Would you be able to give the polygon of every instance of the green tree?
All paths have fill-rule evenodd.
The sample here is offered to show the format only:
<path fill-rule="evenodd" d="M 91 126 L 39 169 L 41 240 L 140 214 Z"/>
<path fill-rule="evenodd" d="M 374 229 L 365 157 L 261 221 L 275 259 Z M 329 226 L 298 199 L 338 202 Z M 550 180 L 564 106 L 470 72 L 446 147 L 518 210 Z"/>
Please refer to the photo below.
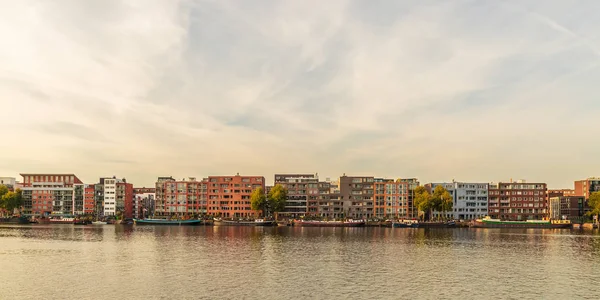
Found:
<path fill-rule="evenodd" d="M 276 221 L 279 213 L 285 209 L 287 198 L 288 192 L 286 188 L 279 184 L 277 184 L 270 190 L 267 197 L 270 209 L 275 213 Z"/>
<path fill-rule="evenodd" d="M 596 216 L 600 215 L 600 192 L 593 192 L 590 196 L 588 200 L 588 206 L 590 207 L 590 211 L 587 213 L 591 216 L 597 215 Z"/>
<path fill-rule="evenodd" d="M 440 212 L 445 219 L 445 211 L 451 211 L 453 206 L 453 199 L 449 192 L 442 186 L 438 185 L 434 190 L 431 200 L 432 204 L 431 205 L 434 210 Z"/>
<path fill-rule="evenodd" d="M 0 207 L 4 209 L 11 215 L 15 208 L 20 208 L 23 204 L 22 196 L 22 192 L 19 188 L 14 192 L 8 191 L 4 194 L 2 190 L 0 190 L 0 194 L 3 194 L 0 198 Z"/>
<path fill-rule="evenodd" d="M 430 211 L 432 208 L 432 197 L 428 190 L 424 187 L 422 186 L 418 186 L 415 190 L 414 202 L 414 206 L 418 209 L 418 211 L 423 213 L 423 221 L 425 218 L 425 213 Z"/>
<path fill-rule="evenodd" d="M 0 198 L 2 198 L 5 194 L 9 192 L 8 186 L 7 188 L 5 185 L 0 185 Z"/>
<path fill-rule="evenodd" d="M 251 200 L 251 209 L 260 213 L 258 214 L 263 214 L 266 212 L 267 202 L 266 196 L 263 188 L 259 187 L 252 192 L 250 200 Z"/>

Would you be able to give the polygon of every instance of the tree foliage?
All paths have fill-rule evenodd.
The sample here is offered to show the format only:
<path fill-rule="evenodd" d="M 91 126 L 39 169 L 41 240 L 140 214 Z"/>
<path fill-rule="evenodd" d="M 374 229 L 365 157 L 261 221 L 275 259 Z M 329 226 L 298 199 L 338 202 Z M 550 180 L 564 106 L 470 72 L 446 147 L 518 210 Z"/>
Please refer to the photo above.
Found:
<path fill-rule="evenodd" d="M 453 199 L 449 192 L 442 186 L 438 185 L 431 194 L 424 186 L 420 186 L 415 189 L 415 194 L 414 203 L 418 210 L 423 213 L 428 212 L 431 217 L 431 211 L 435 211 L 444 213 L 447 211 L 451 211 L 453 206 Z"/>
<path fill-rule="evenodd" d="M 284 210 L 286 205 L 287 197 L 288 192 L 286 188 L 279 184 L 277 184 L 269 191 L 268 196 L 268 200 L 270 209 L 275 213 L 280 212 Z"/>
<path fill-rule="evenodd" d="M 593 192 L 590 196 L 588 201 L 588 205 L 590 208 L 590 210 L 588 214 L 593 216 L 594 215 L 599 215 L 600 213 L 600 192 Z"/>
<path fill-rule="evenodd" d="M 263 188 L 259 187 L 253 191 L 250 198 L 251 202 L 251 209 L 255 211 L 259 211 L 262 215 L 266 212 L 267 204 L 266 196 Z"/>
<path fill-rule="evenodd" d="M 418 186 L 415 190 L 414 203 L 414 205 L 419 211 L 424 213 L 430 210 L 432 202 L 431 201 L 431 195 L 429 192 L 426 188 L 422 186 Z"/>
<path fill-rule="evenodd" d="M 14 192 L 9 191 L 5 186 L 0 186 L 0 208 L 6 210 L 9 214 L 13 212 L 15 208 L 20 208 L 23 204 L 22 196 L 22 192 L 19 188 Z"/>

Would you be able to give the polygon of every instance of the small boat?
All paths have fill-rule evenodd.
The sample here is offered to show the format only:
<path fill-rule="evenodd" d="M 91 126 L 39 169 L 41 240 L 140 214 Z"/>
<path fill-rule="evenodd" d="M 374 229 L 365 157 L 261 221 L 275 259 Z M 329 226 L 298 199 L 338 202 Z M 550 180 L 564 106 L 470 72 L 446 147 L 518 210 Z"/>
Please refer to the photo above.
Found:
<path fill-rule="evenodd" d="M 354 220 L 350 219 L 345 221 L 317 221 L 309 220 L 311 221 L 303 220 L 295 220 L 294 224 L 299 226 L 306 227 L 360 227 L 365 226 L 365 220 Z"/>
<path fill-rule="evenodd" d="M 214 225 L 223 226 L 277 226 L 277 222 L 273 220 L 257 219 L 253 221 L 233 220 L 215 219 L 214 221 Z"/>
<path fill-rule="evenodd" d="M 75 222 L 75 218 L 63 217 L 61 218 L 50 218 L 48 221 L 49 224 L 74 224 Z"/>
<path fill-rule="evenodd" d="M 91 222 L 87 220 L 81 219 L 75 219 L 73 222 L 74 225 L 87 225 L 91 224 Z"/>
<path fill-rule="evenodd" d="M 187 220 L 177 220 L 157 219 L 134 219 L 135 226 L 136 225 L 165 225 L 188 226 L 192 226 L 201 225 L 203 224 L 202 220 L 193 219 Z"/>
<path fill-rule="evenodd" d="M 392 227 L 395 228 L 415 228 L 419 227 L 419 222 L 415 220 L 400 220 L 402 221 L 394 222 L 392 223 Z"/>
<path fill-rule="evenodd" d="M 106 225 L 109 223 L 102 221 L 94 221 L 93 220 L 92 225 Z"/>
<path fill-rule="evenodd" d="M 498 219 L 493 219 L 488 216 L 482 219 L 478 219 L 474 221 L 471 225 L 471 227 L 480 228 L 558 228 L 572 228 L 572 223 L 568 220 L 551 220 L 547 219 L 541 220 L 511 221 L 505 221 Z"/>

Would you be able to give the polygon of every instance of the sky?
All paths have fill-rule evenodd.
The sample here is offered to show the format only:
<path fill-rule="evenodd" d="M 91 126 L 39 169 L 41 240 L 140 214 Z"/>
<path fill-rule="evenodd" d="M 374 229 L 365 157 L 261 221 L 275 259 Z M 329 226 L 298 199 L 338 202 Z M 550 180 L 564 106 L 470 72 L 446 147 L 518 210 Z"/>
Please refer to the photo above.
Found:
<path fill-rule="evenodd" d="M 547 182 L 550 188 L 570 188 L 575 180 L 600 175 L 600 17 L 600 1 L 526 0 L 484 1 L 378 1 L 259 1 L 161 1 L 0 0 L 0 131 L 0 176 L 19 177 L 19 173 L 73 173 L 88 184 L 106 176 L 124 177 L 136 186 L 152 186 L 158 176 L 205 178 L 210 175 L 264 175 L 272 183 L 274 173 L 317 173 L 321 179 L 343 175 L 370 175 L 387 178 L 416 177 L 424 182 L 456 181 L 493 182 L 523 179 L 533 182 Z"/>

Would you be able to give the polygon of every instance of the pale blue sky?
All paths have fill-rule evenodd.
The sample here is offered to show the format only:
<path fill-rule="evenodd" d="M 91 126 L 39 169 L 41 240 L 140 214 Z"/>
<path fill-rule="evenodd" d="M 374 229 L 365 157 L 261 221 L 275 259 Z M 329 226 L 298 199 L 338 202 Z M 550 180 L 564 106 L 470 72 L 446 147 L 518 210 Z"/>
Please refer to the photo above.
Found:
<path fill-rule="evenodd" d="M 600 1 L 422 1 L 0 1 L 0 96 L 3 115 L 0 121 L 5 143 L 0 147 L 0 176 L 16 176 L 21 172 L 73 172 L 89 183 L 108 175 L 125 177 L 136 185 L 152 185 L 158 175 L 179 177 L 235 174 L 264 175 L 271 182 L 274 173 L 318 173 L 323 178 L 347 174 L 421 178 L 421 182 L 458 180 L 483 182 L 516 179 L 548 182 L 551 187 L 570 187 L 573 180 L 600 175 L 599 117 Z"/>

